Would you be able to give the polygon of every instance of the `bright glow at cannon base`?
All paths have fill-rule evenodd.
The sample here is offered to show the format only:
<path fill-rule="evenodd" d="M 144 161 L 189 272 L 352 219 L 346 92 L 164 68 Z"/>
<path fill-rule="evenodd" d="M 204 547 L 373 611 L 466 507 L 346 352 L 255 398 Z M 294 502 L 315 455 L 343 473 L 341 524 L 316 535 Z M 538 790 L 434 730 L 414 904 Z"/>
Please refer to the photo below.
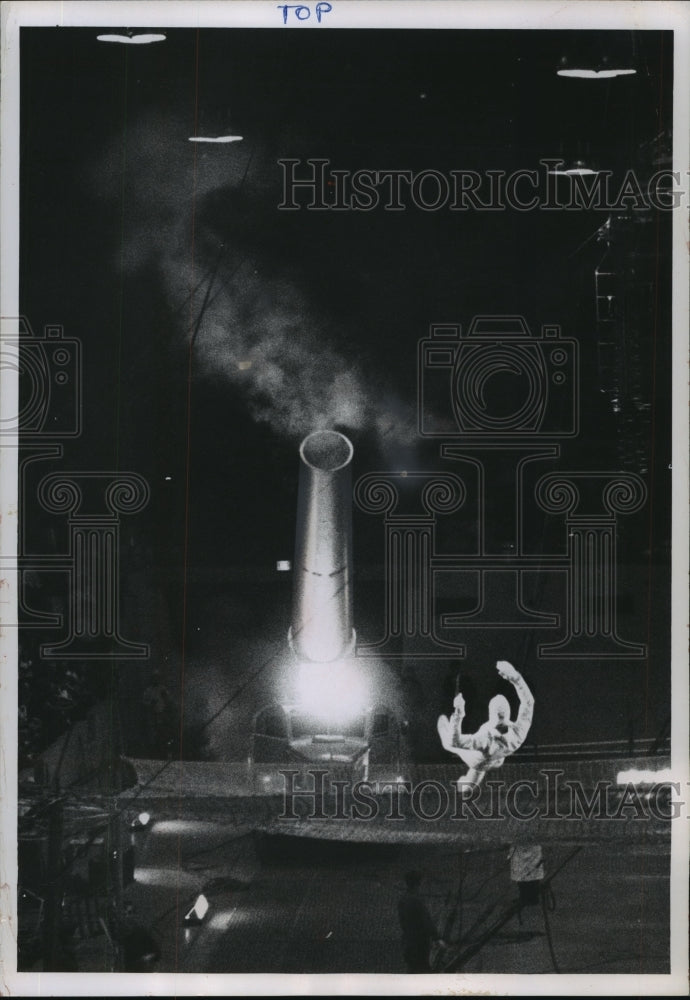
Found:
<path fill-rule="evenodd" d="M 301 663 L 298 668 L 295 689 L 296 701 L 304 708 L 317 714 L 323 718 L 332 721 L 347 720 L 366 709 L 370 694 L 368 686 L 357 663 L 347 660 L 342 660 L 331 663 Z"/>

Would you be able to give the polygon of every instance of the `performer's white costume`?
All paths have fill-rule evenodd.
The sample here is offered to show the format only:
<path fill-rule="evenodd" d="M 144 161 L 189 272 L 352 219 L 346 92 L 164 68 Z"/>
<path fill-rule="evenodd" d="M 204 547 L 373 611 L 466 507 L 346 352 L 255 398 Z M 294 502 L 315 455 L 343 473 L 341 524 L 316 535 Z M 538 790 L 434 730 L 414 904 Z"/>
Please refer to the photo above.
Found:
<path fill-rule="evenodd" d="M 454 698 L 454 711 L 451 717 L 440 715 L 437 726 L 443 747 L 460 757 L 468 766 L 467 774 L 458 780 L 458 789 L 465 795 L 471 794 L 473 788 L 481 783 L 487 771 L 502 766 L 506 757 L 522 746 L 531 725 L 534 705 L 534 698 L 520 673 L 508 661 L 499 661 L 496 665 L 499 675 L 513 684 L 521 701 L 516 722 L 511 721 L 509 703 L 503 695 L 497 695 L 489 702 L 489 719 L 473 734 L 462 734 L 462 724 L 465 713 L 465 703 L 461 692 Z"/>

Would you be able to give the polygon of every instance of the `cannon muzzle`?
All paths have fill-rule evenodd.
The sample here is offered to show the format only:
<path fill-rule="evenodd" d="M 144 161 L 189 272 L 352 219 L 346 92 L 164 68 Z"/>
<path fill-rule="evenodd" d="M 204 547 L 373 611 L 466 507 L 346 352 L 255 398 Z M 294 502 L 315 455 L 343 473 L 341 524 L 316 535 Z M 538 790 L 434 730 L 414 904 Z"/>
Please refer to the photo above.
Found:
<path fill-rule="evenodd" d="M 299 660 L 324 663 L 338 660 L 354 651 L 355 634 L 352 624 L 352 505 L 351 462 L 354 448 L 348 438 L 335 430 L 314 431 L 301 443 L 296 536 L 292 625 L 288 637 L 291 646 Z"/>

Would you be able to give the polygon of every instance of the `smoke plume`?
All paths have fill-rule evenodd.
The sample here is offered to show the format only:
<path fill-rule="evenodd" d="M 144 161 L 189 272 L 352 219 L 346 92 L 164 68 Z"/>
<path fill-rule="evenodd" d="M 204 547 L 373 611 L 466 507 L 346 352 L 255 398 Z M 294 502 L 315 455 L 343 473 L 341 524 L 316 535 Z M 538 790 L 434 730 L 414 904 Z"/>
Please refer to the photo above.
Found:
<path fill-rule="evenodd" d="M 193 342 L 192 372 L 203 378 L 222 378 L 243 396 L 253 417 L 296 441 L 311 431 L 334 426 L 376 434 L 379 442 L 405 447 L 415 441 L 415 407 L 403 403 L 386 383 L 385 372 L 366 370 L 355 354 L 353 333 L 313 304 L 295 272 L 266 261 L 234 234 L 232 212 L 220 217 L 216 207 L 276 196 L 268 180 L 271 155 L 251 140 L 202 149 L 189 141 L 189 125 L 176 119 L 156 116 L 128 125 L 125 148 L 122 137 L 115 140 L 96 170 L 99 197 L 117 198 L 121 201 L 122 239 L 115 264 L 123 273 L 123 281 L 145 266 L 157 269 L 177 320 L 176 336 Z"/>

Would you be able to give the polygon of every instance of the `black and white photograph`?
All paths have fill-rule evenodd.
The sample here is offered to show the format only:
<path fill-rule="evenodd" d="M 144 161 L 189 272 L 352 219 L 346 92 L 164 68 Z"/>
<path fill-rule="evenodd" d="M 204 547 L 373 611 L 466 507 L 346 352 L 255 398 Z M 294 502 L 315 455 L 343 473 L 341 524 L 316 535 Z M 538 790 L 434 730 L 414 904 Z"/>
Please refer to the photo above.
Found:
<path fill-rule="evenodd" d="M 254 995 L 479 993 L 483 995 L 688 995 L 687 413 L 690 6 L 686 3 L 419 2 L 86 2 L 2 2 L 0 440 L 0 642 L 2 694 L 1 993 L 11 995 Z"/>

